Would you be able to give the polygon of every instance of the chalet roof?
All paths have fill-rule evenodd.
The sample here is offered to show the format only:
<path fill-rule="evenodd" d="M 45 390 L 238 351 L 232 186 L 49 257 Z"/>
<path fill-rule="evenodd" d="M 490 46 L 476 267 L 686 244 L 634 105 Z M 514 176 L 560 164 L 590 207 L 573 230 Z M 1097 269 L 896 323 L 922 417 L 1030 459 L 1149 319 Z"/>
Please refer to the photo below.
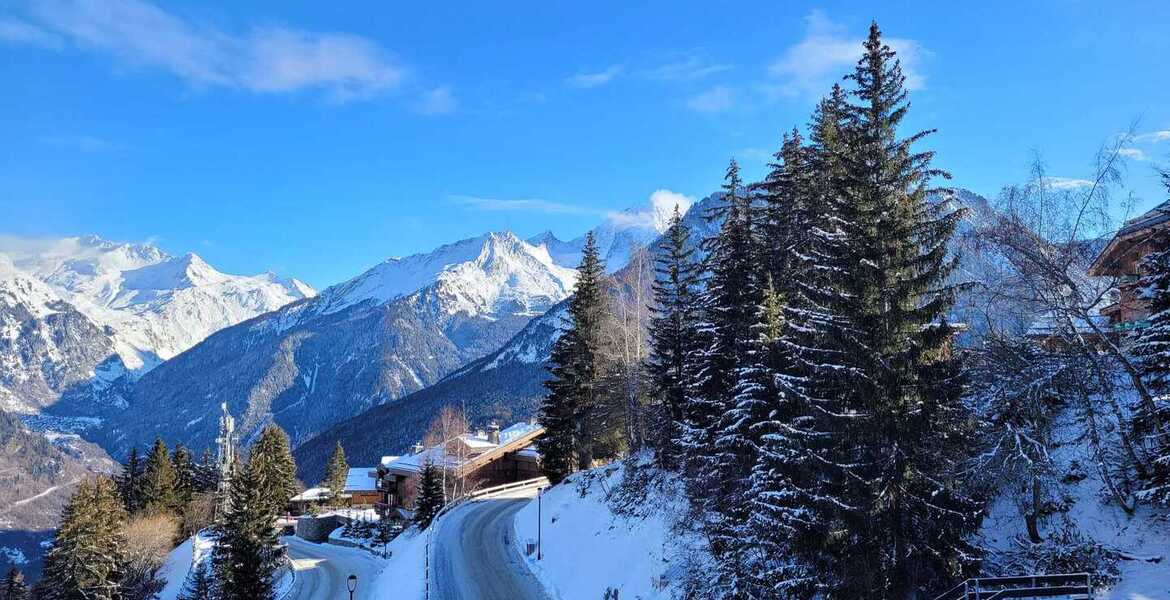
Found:
<path fill-rule="evenodd" d="M 540 426 L 532 423 L 520 422 L 500 431 L 500 444 L 493 443 L 485 436 L 474 434 L 464 434 L 458 438 L 470 448 L 476 451 L 473 456 L 460 457 L 449 454 L 444 444 L 424 449 L 422 452 L 395 457 L 384 457 L 381 464 L 386 470 L 403 475 L 408 475 L 421 472 L 427 462 L 450 469 L 458 467 L 462 464 L 472 463 L 500 451 L 520 450 L 506 448 L 510 445 L 540 430 Z"/>
<path fill-rule="evenodd" d="M 347 478 L 344 492 L 352 492 L 373 491 L 377 491 L 377 478 L 375 469 L 372 467 L 359 467 L 355 468 L 350 468 L 347 474 Z"/>
<path fill-rule="evenodd" d="M 1114 236 L 1098 255 L 1090 267 L 1089 274 L 1097 276 L 1118 274 L 1113 272 L 1118 264 L 1122 264 L 1120 257 L 1127 253 L 1132 246 L 1131 240 L 1136 240 L 1142 237 L 1141 233 L 1167 224 L 1170 220 L 1170 199 L 1142 214 L 1126 221 Z"/>
<path fill-rule="evenodd" d="M 1119 230 L 1117 234 L 1118 237 L 1123 237 L 1135 232 L 1150 228 L 1163 223 L 1170 221 L 1170 199 L 1141 215 L 1127 221 Z"/>

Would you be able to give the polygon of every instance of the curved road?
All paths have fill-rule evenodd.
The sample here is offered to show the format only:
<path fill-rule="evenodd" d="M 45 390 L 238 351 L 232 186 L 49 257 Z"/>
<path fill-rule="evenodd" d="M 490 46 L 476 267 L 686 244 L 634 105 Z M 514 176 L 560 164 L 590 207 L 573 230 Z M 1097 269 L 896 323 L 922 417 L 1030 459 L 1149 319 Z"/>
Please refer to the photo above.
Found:
<path fill-rule="evenodd" d="M 351 574 L 358 576 L 358 585 L 354 596 L 355 600 L 368 599 L 373 600 L 372 585 L 385 563 L 363 550 L 326 544 L 316 544 L 291 535 L 281 539 L 287 545 L 288 555 L 293 565 L 296 576 L 292 589 L 283 600 L 302 600 L 330 598 L 344 600 L 348 598 L 347 578 Z"/>
<path fill-rule="evenodd" d="M 432 579 L 440 600 L 545 600 L 549 598 L 523 561 L 513 542 L 513 516 L 529 500 L 525 499 L 485 499 L 466 503 L 440 518 L 432 550 Z"/>

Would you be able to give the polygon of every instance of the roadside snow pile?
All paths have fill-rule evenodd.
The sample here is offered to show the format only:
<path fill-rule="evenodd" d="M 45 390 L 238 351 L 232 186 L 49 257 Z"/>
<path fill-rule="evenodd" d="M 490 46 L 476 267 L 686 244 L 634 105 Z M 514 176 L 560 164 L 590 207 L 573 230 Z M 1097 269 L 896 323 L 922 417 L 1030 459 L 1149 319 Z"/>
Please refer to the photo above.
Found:
<path fill-rule="evenodd" d="M 427 533 L 419 531 L 416 527 L 411 527 L 389 543 L 386 549 L 389 554 L 386 566 L 374 583 L 374 597 L 409 600 L 422 599 L 424 595 L 425 554 L 427 547 Z"/>
<path fill-rule="evenodd" d="M 597 600 L 616 590 L 621 598 L 671 598 L 686 587 L 688 577 L 708 572 L 711 566 L 704 542 L 686 527 L 682 519 L 687 507 L 681 484 L 674 475 L 665 474 L 649 465 L 646 459 L 637 459 L 575 474 L 543 493 L 540 510 L 542 559 L 538 561 L 535 553 L 526 556 L 528 544 L 537 540 L 538 503 L 535 499 L 517 513 L 514 521 L 515 537 L 529 567 L 551 594 L 563 600 Z"/>

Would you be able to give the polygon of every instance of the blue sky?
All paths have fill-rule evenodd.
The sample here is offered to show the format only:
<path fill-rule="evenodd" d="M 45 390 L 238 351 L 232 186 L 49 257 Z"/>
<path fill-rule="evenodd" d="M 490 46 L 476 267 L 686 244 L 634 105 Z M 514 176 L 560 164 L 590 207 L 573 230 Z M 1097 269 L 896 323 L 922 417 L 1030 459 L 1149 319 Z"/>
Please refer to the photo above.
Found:
<path fill-rule="evenodd" d="M 1127 181 L 1145 209 L 1166 197 L 1153 175 L 1153 165 L 1170 161 L 1170 2 L 902 2 L 880 8 L 853 3 L 764 2 L 721 7 L 708 2 L 476 3 L 298 2 L 144 2 L 140 0 L 0 1 L 0 181 L 0 233 L 39 237 L 94 233 L 114 240 L 151 240 L 172 253 L 193 250 L 228 272 L 278 271 L 323 287 L 356 274 L 388 256 L 409 254 L 489 230 L 511 229 L 526 237 L 549 228 L 565 239 L 580 234 L 613 210 L 643 204 L 658 189 L 700 198 L 717 188 L 729 157 L 739 157 L 750 177 L 759 177 L 783 130 L 803 124 L 818 96 L 848 68 L 871 19 L 876 19 L 908 64 L 914 89 L 909 127 L 940 129 L 928 142 L 958 184 L 988 195 L 1024 177 L 1033 152 L 1041 152 L 1052 175 L 1072 179 L 1087 177 L 1096 148 L 1140 118 Z"/>

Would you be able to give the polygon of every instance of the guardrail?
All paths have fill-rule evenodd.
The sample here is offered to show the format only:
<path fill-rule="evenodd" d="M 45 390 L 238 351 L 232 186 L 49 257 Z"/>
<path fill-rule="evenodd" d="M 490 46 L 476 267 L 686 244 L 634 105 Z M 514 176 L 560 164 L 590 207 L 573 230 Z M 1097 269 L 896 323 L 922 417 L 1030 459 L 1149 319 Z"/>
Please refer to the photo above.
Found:
<path fill-rule="evenodd" d="M 468 499 L 474 499 L 486 497 L 500 493 L 516 491 L 527 489 L 544 487 L 549 485 L 549 481 L 545 476 L 532 479 L 489 487 L 469 493 L 466 497 Z"/>
<path fill-rule="evenodd" d="M 1092 598 L 1092 582 L 1090 573 L 1032 575 L 1001 577 L 971 578 L 937 596 L 934 600 L 998 600 L 1010 598 L 1046 598 L 1067 597 Z"/>

